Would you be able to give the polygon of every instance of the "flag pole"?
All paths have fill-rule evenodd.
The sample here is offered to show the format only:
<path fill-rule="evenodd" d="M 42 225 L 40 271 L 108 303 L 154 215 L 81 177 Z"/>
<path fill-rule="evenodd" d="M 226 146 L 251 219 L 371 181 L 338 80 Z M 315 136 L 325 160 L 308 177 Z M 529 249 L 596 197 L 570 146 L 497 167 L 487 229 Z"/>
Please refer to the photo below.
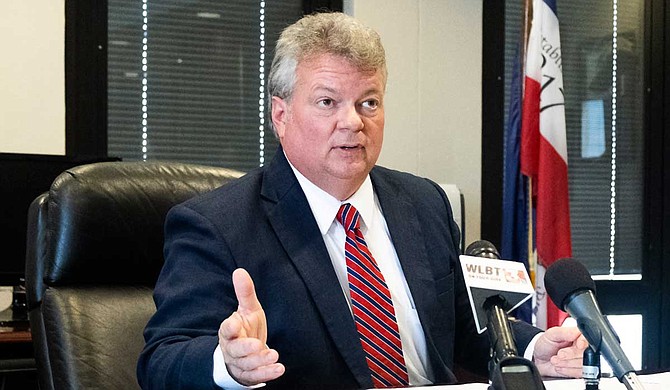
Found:
<path fill-rule="evenodd" d="M 530 279 L 534 287 L 536 286 L 536 259 L 534 255 L 533 241 L 533 226 L 534 228 L 532 209 L 532 179 L 527 176 L 528 188 L 528 192 L 526 209 L 528 214 L 527 239 L 527 249 L 529 272 Z M 532 4 L 532 0 L 522 0 L 524 3 L 523 30 L 523 36 L 522 55 L 521 74 L 525 75 L 526 62 L 525 62 L 531 25 L 533 7 Z M 522 84 L 522 98 L 524 95 L 525 81 Z"/>

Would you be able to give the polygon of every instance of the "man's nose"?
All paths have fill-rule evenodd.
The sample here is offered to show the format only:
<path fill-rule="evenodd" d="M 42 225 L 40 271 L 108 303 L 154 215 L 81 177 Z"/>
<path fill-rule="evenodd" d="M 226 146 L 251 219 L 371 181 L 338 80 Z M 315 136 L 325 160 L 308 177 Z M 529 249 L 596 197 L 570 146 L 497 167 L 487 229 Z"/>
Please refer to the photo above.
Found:
<path fill-rule="evenodd" d="M 344 108 L 340 119 L 340 128 L 355 131 L 359 131 L 363 129 L 364 125 L 362 118 L 355 105 L 353 106 L 348 106 Z"/>

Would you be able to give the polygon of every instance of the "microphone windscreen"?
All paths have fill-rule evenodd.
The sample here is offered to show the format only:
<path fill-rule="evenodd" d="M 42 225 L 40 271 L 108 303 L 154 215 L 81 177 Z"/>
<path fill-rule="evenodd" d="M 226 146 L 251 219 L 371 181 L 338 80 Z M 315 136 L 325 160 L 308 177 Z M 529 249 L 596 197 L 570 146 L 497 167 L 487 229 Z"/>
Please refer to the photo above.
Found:
<path fill-rule="evenodd" d="M 469 256 L 480 257 L 494 259 L 500 259 L 500 255 L 498 251 L 494 245 L 490 241 L 484 240 L 479 240 L 469 244 L 464 253 Z"/>
<path fill-rule="evenodd" d="M 557 307 L 565 311 L 565 304 L 568 297 L 576 291 L 587 290 L 592 290 L 595 294 L 595 284 L 588 271 L 584 265 L 576 260 L 569 258 L 560 259 L 550 265 L 546 272 L 544 279 L 545 288 L 549 296 Z"/>

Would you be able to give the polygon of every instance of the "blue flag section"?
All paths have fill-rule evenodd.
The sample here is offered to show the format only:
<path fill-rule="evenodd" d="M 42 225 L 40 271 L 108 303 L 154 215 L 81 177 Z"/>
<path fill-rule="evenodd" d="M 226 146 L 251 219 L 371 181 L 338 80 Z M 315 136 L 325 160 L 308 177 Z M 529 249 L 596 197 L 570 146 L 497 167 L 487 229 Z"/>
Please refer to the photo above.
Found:
<path fill-rule="evenodd" d="M 557 9 L 556 0 L 544 0 L 544 3 L 552 10 L 555 15 L 557 15 Z"/>
<path fill-rule="evenodd" d="M 515 62 L 513 66 L 510 90 L 508 118 L 504 138 L 505 145 L 504 152 L 503 191 L 502 227 L 501 244 L 501 258 L 523 262 L 529 272 L 528 249 L 528 210 L 527 178 L 520 171 L 521 116 L 522 98 L 522 83 L 521 60 L 517 52 Z M 513 314 L 521 320 L 532 323 L 532 301 L 527 301 L 518 308 Z"/>

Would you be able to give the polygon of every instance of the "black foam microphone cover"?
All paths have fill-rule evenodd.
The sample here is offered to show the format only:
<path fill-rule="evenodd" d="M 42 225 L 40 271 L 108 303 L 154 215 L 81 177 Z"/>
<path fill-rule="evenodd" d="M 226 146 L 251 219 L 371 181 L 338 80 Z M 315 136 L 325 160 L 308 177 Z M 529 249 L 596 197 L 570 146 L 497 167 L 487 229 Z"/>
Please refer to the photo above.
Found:
<path fill-rule="evenodd" d="M 549 296 L 557 307 L 565 311 L 568 298 L 575 292 L 585 290 L 589 290 L 595 293 L 595 284 L 588 271 L 584 265 L 578 261 L 571 258 L 565 258 L 555 261 L 547 270 L 544 279 L 546 289 Z"/>

